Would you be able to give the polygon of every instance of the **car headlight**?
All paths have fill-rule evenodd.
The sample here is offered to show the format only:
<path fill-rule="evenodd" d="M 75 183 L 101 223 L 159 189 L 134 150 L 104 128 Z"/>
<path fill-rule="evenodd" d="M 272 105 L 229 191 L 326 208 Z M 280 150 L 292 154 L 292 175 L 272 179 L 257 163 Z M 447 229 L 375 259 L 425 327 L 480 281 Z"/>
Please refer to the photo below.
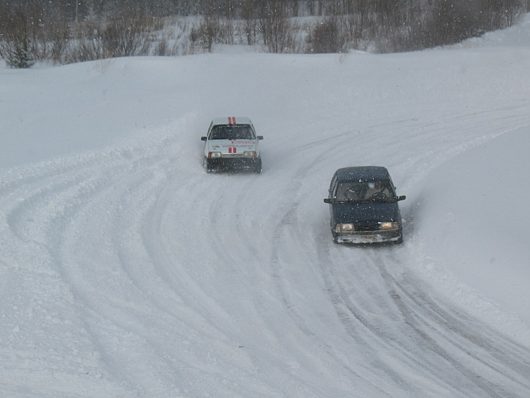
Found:
<path fill-rule="evenodd" d="M 208 158 L 220 158 L 222 156 L 221 152 L 208 152 Z"/>
<path fill-rule="evenodd" d="M 379 222 L 379 229 L 382 230 L 394 230 L 399 229 L 399 223 L 397 222 Z"/>
<path fill-rule="evenodd" d="M 245 157 L 252 158 L 256 158 L 257 156 L 257 155 L 256 151 L 244 151 L 243 156 Z"/>
<path fill-rule="evenodd" d="M 335 229 L 337 233 L 347 233 L 355 231 L 355 229 L 354 224 L 350 223 L 344 223 L 342 224 L 337 224 Z"/>

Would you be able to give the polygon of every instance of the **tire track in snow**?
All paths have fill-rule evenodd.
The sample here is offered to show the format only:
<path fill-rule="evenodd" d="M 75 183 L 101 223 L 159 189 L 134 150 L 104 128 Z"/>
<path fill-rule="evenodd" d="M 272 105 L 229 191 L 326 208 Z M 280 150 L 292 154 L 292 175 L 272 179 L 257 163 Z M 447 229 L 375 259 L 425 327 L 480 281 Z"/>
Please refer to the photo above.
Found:
<path fill-rule="evenodd" d="M 451 308 L 452 317 L 441 318 L 440 313 L 432 310 L 433 304 L 419 288 L 421 284 L 417 281 L 405 289 L 383 268 L 390 265 L 394 270 L 397 265 L 393 250 L 385 251 L 386 260 L 382 261 L 382 256 L 370 249 L 370 253 L 362 253 L 358 262 L 354 264 L 343 259 L 351 268 L 345 272 L 337 272 L 332 265 L 338 263 L 324 250 L 319 251 L 331 300 L 334 304 L 338 315 L 352 340 L 365 346 L 367 359 L 372 356 L 377 358 L 380 351 L 386 356 L 393 352 L 392 356 L 400 359 L 403 376 L 407 378 L 407 374 L 423 375 L 431 384 L 435 380 L 443 395 L 452 396 L 525 397 L 529 387 L 524 377 L 528 370 L 527 350 L 510 342 L 506 345 L 507 353 L 502 355 L 502 349 L 493 347 L 498 343 L 502 348 L 506 343 L 503 337 L 492 331 L 487 345 L 483 325 L 468 317 L 469 323 L 447 321 L 462 315 L 457 308 Z M 381 286 L 375 290 L 373 286 L 365 290 L 355 281 L 367 279 L 374 281 L 378 272 Z M 427 386 L 419 386 L 403 392 L 403 396 L 426 396 Z M 379 310 L 373 308 L 365 309 L 356 304 L 365 300 L 380 304 Z M 402 390 L 403 382 L 391 375 L 397 381 L 394 396 L 398 396 L 397 389 Z M 496 381 L 486 380 L 487 373 Z M 409 305 L 404 298 L 414 298 Z M 406 366 L 412 367 L 408 372 L 402 369 Z M 359 274 L 372 273 L 368 278 Z M 474 323 L 478 326 L 469 330 Z M 409 381 L 406 386 L 412 387 Z"/>
<path fill-rule="evenodd" d="M 141 281 L 141 273 L 134 275 L 132 267 L 135 263 L 123 264 L 123 252 L 116 248 L 117 242 L 125 242 L 115 234 L 121 232 L 115 229 L 116 218 L 138 213 L 139 218 L 133 215 L 133 225 L 139 230 L 162 189 L 161 185 L 167 179 L 151 176 L 167 165 L 164 154 L 158 150 L 151 154 L 147 153 L 135 160 L 136 164 L 131 177 L 124 173 L 113 176 L 112 182 L 95 196 L 89 199 L 70 216 L 74 221 L 67 226 L 56 225 L 56 230 L 65 230 L 57 246 L 63 264 L 68 264 L 69 279 L 72 285 L 77 286 L 81 300 L 93 314 L 93 334 L 107 356 L 108 365 L 127 388 L 139 396 L 144 396 L 148 391 L 150 396 L 166 396 L 168 389 L 176 388 L 174 377 L 180 374 L 180 378 L 186 380 L 184 374 L 206 372 L 205 369 L 193 369 L 188 361 L 184 362 L 167 352 L 165 343 L 174 323 L 178 321 L 168 307 L 164 307 L 156 294 L 150 294 L 148 281 L 152 280 L 151 273 L 142 274 L 149 277 Z M 109 252 L 100 261 L 88 255 L 89 262 L 97 261 L 99 268 L 91 271 L 100 275 L 94 278 L 84 270 L 89 265 L 77 250 L 83 244 L 75 234 L 79 230 L 94 237 L 98 228 L 102 233 L 101 242 L 112 242 L 105 249 Z M 128 213 L 131 209 L 120 207 L 119 199 L 127 195 L 133 197 L 134 213 Z M 148 270 L 156 270 L 160 256 L 151 257 L 145 256 Z M 153 325 L 146 324 L 147 319 L 153 320 Z M 105 263 L 111 266 L 111 270 L 105 269 Z M 121 335 L 123 340 L 119 342 L 115 339 Z M 151 241 L 143 241 L 144 246 Z M 131 361 L 131 356 L 139 359 Z M 153 330 L 155 323 L 159 328 Z M 105 172 L 104 165 L 101 171 Z"/>
<path fill-rule="evenodd" d="M 75 294 L 83 309 L 86 327 L 107 367 L 123 388 L 127 389 L 135 396 L 141 396 L 147 392 L 143 387 L 149 383 L 155 396 L 161 388 L 158 376 L 141 361 L 131 361 L 131 354 L 138 355 L 134 350 L 126 354 L 126 345 L 139 346 L 145 344 L 145 338 L 128 320 L 120 317 L 120 306 L 126 306 L 124 294 L 133 296 L 138 294 L 119 278 L 112 261 L 105 260 L 113 257 L 114 253 L 111 243 L 112 236 L 107 236 L 107 225 L 115 210 L 113 200 L 118 194 L 123 185 L 122 178 L 126 181 L 128 173 L 135 168 L 134 162 L 143 162 L 141 158 L 132 159 L 128 157 L 120 159 L 122 169 L 111 171 L 108 164 L 102 162 L 91 170 L 92 174 L 97 175 L 101 180 L 101 187 L 90 195 L 83 195 L 79 202 L 72 205 L 67 201 L 63 208 L 70 208 L 67 213 L 68 223 L 61 219 L 56 220 L 52 229 L 58 233 L 56 241 L 51 244 L 54 254 L 62 268 L 62 272 Z M 97 228 L 100 233 L 98 238 L 102 244 L 91 253 L 86 250 L 95 243 L 90 241 L 84 242 L 83 235 L 90 240 L 97 236 Z M 107 285 L 119 283 L 110 297 Z M 94 255 L 102 256 L 99 262 Z M 96 228 L 92 227 L 93 222 L 97 223 Z M 132 316 L 135 312 L 130 309 Z"/>
<path fill-rule="evenodd" d="M 380 302 L 380 312 L 385 313 L 388 308 L 394 308 L 393 314 L 389 318 L 401 317 L 401 322 L 410 332 L 404 331 L 397 336 L 417 336 L 411 341 L 404 340 L 396 347 L 389 346 L 400 355 L 410 356 L 401 348 L 406 347 L 410 352 L 414 352 L 413 341 L 422 345 L 463 375 L 463 386 L 466 379 L 476 386 L 476 396 L 487 396 L 496 397 L 507 396 L 522 397 L 528 395 L 528 382 L 524 376 L 529 374 L 527 358 L 529 354 L 527 349 L 505 339 L 497 332 L 490 331 L 489 342 L 485 343 L 484 333 L 479 333 L 484 326 L 480 324 L 474 331 L 483 337 L 472 339 L 464 323 L 457 328 L 449 322 L 439 322 L 439 312 L 419 311 L 423 306 L 430 307 L 434 305 L 419 288 L 417 281 L 409 286 L 409 291 L 403 290 L 402 285 L 398 294 L 396 280 L 390 280 L 385 270 L 399 257 L 383 262 L 377 252 L 367 252 L 361 248 L 361 261 L 366 264 L 353 264 L 354 270 L 358 272 L 358 267 L 368 266 L 379 269 L 382 286 L 374 291 L 386 295 L 385 300 L 373 293 L 373 298 L 362 299 L 373 304 Z M 343 281 L 344 275 L 338 276 L 334 274 L 333 268 L 337 261 L 331 258 L 327 246 L 318 249 L 323 275 L 330 292 L 330 301 L 334 303 L 338 315 L 344 323 L 345 328 L 356 342 L 363 341 L 367 343 L 377 341 L 370 338 L 364 339 L 359 335 L 357 322 L 378 338 L 383 345 L 388 345 L 389 337 L 383 330 L 371 321 L 349 296 L 347 286 Z M 438 161 L 432 163 L 431 155 L 418 156 L 412 164 L 418 163 L 424 165 L 430 159 L 430 169 L 458 154 L 515 129 L 506 129 L 497 133 L 480 136 L 472 139 L 467 143 L 438 153 Z M 432 336 L 448 328 L 455 339 L 468 339 L 463 343 L 453 343 L 454 351 L 450 352 L 439 344 Z M 476 364 L 461 365 L 460 354 L 469 356 L 482 367 L 495 373 L 499 376 L 495 383 L 486 380 L 480 372 L 476 370 Z M 459 384 L 452 385 L 452 380 L 447 379 L 447 387 L 455 389 L 450 394 L 458 393 L 468 397 L 470 392 L 467 388 L 462 390 Z M 442 375 L 448 375 L 447 369 L 437 368 L 433 362 L 430 372 L 433 379 L 437 379 Z M 414 306 L 405 306 L 401 298 L 404 295 L 415 296 Z M 416 318 L 436 319 L 431 326 L 425 327 Z M 423 372 L 419 368 L 430 362 L 427 357 L 424 361 L 418 362 L 418 373 Z M 494 348 L 497 343 L 515 356 L 503 354 L 503 349 Z M 346 280 L 356 287 L 356 278 Z M 475 353 L 466 348 L 467 343 L 475 349 Z M 429 171 L 424 168 L 417 179 Z M 529 120 L 526 116 L 519 119 L 524 122 Z M 361 279 L 377 280 L 373 276 Z M 384 301 L 392 305 L 383 308 Z M 494 356 L 494 362 L 487 359 Z M 403 386 L 397 378 L 398 385 Z M 404 357 L 403 364 L 408 360 Z M 417 396 L 424 395 L 418 392 Z M 417 299 L 419 295 L 423 300 Z M 374 354 L 378 351 L 375 347 Z"/>
<path fill-rule="evenodd" d="M 47 178 L 39 178 L 40 167 L 34 169 L 35 176 L 23 178 L 19 189 L 15 180 L 11 185 L 14 191 L 9 193 L 9 197 L 15 197 L 15 204 L 11 206 L 6 217 L 13 236 L 27 244 L 32 243 L 33 247 L 25 247 L 47 258 L 47 265 L 61 276 L 81 312 L 85 314 L 76 317 L 83 326 L 84 333 L 88 335 L 94 348 L 103 364 L 103 368 L 108 375 L 116 375 L 115 370 L 107 361 L 105 351 L 93 331 L 89 320 L 93 315 L 88 307 L 81 291 L 76 287 L 71 278 L 70 272 L 62 261 L 60 253 L 62 241 L 61 230 L 70 223 L 78 210 L 99 193 L 108 186 L 109 176 L 99 176 L 97 172 L 93 173 L 94 166 L 103 160 L 107 165 L 106 171 L 112 174 L 119 171 L 114 164 L 104 156 L 99 159 L 88 155 L 88 162 L 82 155 L 80 159 L 62 159 L 58 168 L 51 172 L 45 167 L 42 174 Z M 28 186 L 28 181 L 33 182 Z"/>
<path fill-rule="evenodd" d="M 272 269 L 272 276 L 283 303 L 284 307 L 298 329 L 318 346 L 323 347 L 326 354 L 341 364 L 342 368 L 356 380 L 369 384 L 371 389 L 379 394 L 392 395 L 383 390 L 381 386 L 373 384 L 371 380 L 338 357 L 334 351 L 335 347 L 330 346 L 324 337 L 318 334 L 311 325 L 298 310 L 292 299 L 284 276 L 282 256 L 281 252 L 284 245 L 283 240 L 286 236 L 305 236 L 298 231 L 291 231 L 300 223 L 297 214 L 299 203 L 299 192 L 306 177 L 320 165 L 325 163 L 331 150 L 336 147 L 347 147 L 346 143 L 351 142 L 351 137 L 359 135 L 359 131 L 347 131 L 333 136 L 339 141 L 334 141 L 327 139 L 320 140 L 303 145 L 300 149 L 300 153 L 317 149 L 319 154 L 313 158 L 310 154 L 308 157 L 312 159 L 310 164 L 301 162 L 301 166 L 296 169 L 294 176 L 289 182 L 289 188 L 281 193 L 288 201 L 281 204 L 278 209 L 279 216 L 273 218 L 278 220 L 272 236 L 271 255 L 269 262 Z M 380 361 L 377 366 L 386 367 Z M 303 248 L 303 242 L 296 241 Z M 388 373 L 392 373 L 389 368 Z M 370 141 L 374 142 L 375 138 Z"/>
<path fill-rule="evenodd" d="M 142 165 L 142 169 L 157 176 L 154 181 L 144 181 L 133 191 L 127 182 L 105 201 L 117 209 L 110 224 L 113 232 L 109 233 L 113 241 L 112 246 L 116 252 L 118 268 L 122 268 L 121 273 L 126 274 L 141 297 L 134 300 L 157 314 L 156 320 L 149 317 L 162 335 L 167 334 L 166 338 L 156 338 L 145 332 L 146 325 L 120 325 L 124 330 L 142 338 L 146 347 L 138 346 L 134 348 L 148 358 L 150 352 L 155 353 L 150 362 L 156 369 L 156 373 L 165 377 L 158 388 L 174 383 L 173 378 L 188 380 L 192 384 L 205 373 L 219 384 L 224 379 L 229 384 L 238 382 L 214 369 L 210 370 L 199 365 L 208 363 L 208 355 L 213 362 L 216 356 L 223 358 L 218 351 L 224 350 L 233 351 L 222 332 L 216 325 L 221 309 L 201 288 L 194 279 L 195 275 L 188 275 L 184 265 L 191 248 L 187 248 L 185 252 L 175 252 L 175 245 L 167 240 L 173 236 L 176 241 L 183 238 L 178 234 L 172 235 L 172 231 L 167 229 L 166 219 L 176 217 L 175 197 L 185 198 L 188 188 L 197 185 L 195 173 L 182 182 L 186 172 L 184 163 L 169 153 L 178 152 L 178 148 L 167 148 L 167 143 L 157 156 L 161 159 L 155 163 Z M 203 352 L 190 344 L 190 340 L 217 341 L 218 348 Z M 130 368 L 132 374 L 145 373 L 136 389 L 148 386 L 156 379 L 156 374 Z M 176 341 L 177 346 L 165 351 L 167 347 L 162 343 L 169 338 Z M 196 355 L 205 356 L 200 360 L 187 358 Z M 237 372 L 246 373 L 245 369 L 237 369 Z M 191 385 L 192 390 L 202 387 Z M 235 354 L 230 351 L 225 357 Z M 170 336 L 172 329 L 177 333 Z M 175 168 L 180 170 L 177 175 Z"/>
<path fill-rule="evenodd" d="M 388 256 L 378 256 L 374 264 L 378 268 L 392 299 L 402 315 L 405 323 L 411 328 L 421 341 L 425 342 L 435 354 L 443 358 L 457 370 L 483 390 L 483 396 L 500 397 L 512 397 L 525 396 L 530 390 L 530 382 L 528 378 L 530 374 L 530 350 L 506 338 L 486 325 L 477 321 L 454 306 L 444 303 L 437 303 L 422 290 L 417 288 L 422 285 L 420 281 L 411 279 L 407 273 L 403 274 L 403 281 L 398 281 L 388 270 L 389 265 Z M 498 375 L 503 379 L 498 381 L 499 385 L 473 370 L 471 365 L 467 366 L 461 363 L 463 360 L 453 358 L 450 352 L 434 339 L 434 331 L 445 330 L 443 337 L 458 351 L 464 352 L 470 360 Z M 397 259 L 391 258 L 393 268 Z M 500 385 L 501 381 L 506 387 Z"/>
<path fill-rule="evenodd" d="M 309 328 L 305 323 L 302 317 L 298 316 L 294 310 L 289 298 L 288 289 L 282 286 L 282 279 L 279 275 L 279 267 L 276 265 L 279 264 L 277 251 L 273 256 L 271 262 L 275 267 L 274 274 L 278 282 L 278 288 L 284 301 L 284 304 L 301 330 L 308 334 L 312 334 Z M 295 205 L 283 212 L 283 217 L 274 235 L 273 251 L 281 245 L 282 233 L 282 226 L 289 225 L 297 225 Z M 377 367 L 382 368 L 386 368 L 386 372 L 393 378 L 396 384 L 402 387 L 406 384 L 400 375 L 391 368 L 386 366 L 383 360 L 377 362 Z M 361 322 L 366 327 L 371 327 L 369 321 L 361 316 L 361 311 L 355 311 L 352 302 L 345 306 L 358 317 L 357 321 Z M 409 394 L 413 391 L 419 392 L 411 383 L 407 387 Z M 304 173 L 300 173 L 293 180 L 294 182 L 303 180 Z M 424 159 L 430 159 L 433 155 L 428 154 L 424 156 L 420 156 L 420 162 Z M 348 145 L 344 145 L 340 150 L 341 153 L 348 151 Z M 292 198 L 294 193 L 289 191 L 285 196 Z M 477 141 L 482 141 L 492 137 L 480 137 Z M 376 349 L 371 353 L 372 357 L 377 357 Z M 309 170 L 309 166 L 305 165 L 301 170 Z M 366 139 L 363 143 L 364 148 L 369 143 Z M 322 149 L 322 153 L 327 153 L 326 149 Z M 377 142 L 373 141 L 372 145 L 377 145 Z M 377 334 L 378 330 L 370 331 Z M 377 301 L 377 298 L 372 297 L 372 300 Z M 334 144 L 341 147 L 339 142 Z M 402 126 L 402 128 L 407 128 L 407 126 Z M 445 158 L 449 157 L 446 153 Z M 342 319 L 345 317 L 343 312 Z M 328 284 L 330 283 L 330 279 L 328 279 Z M 340 316 L 341 311 L 338 311 Z"/>
<path fill-rule="evenodd" d="M 100 266 L 87 272 L 79 262 L 83 253 L 88 253 L 83 247 L 82 236 L 91 233 L 98 222 L 106 223 L 108 218 L 121 210 L 116 205 L 115 198 L 129 194 L 136 195 L 135 191 L 144 184 L 146 193 L 153 187 L 149 174 L 159 161 L 160 154 L 157 148 L 165 146 L 159 143 L 153 153 L 145 149 L 134 154 L 129 149 L 126 156 L 96 156 L 92 164 L 72 160 L 72 166 L 62 167 L 58 174 L 50 173 L 49 182 L 35 177 L 36 187 L 28 186 L 26 178 L 21 189 L 31 192 L 7 214 L 7 218 L 13 232 L 18 232 L 19 237 L 37 242 L 46 250 L 70 288 L 83 313 L 84 328 L 91 337 L 93 343 L 105 363 L 109 373 L 122 382 L 128 390 L 137 392 L 143 390 L 133 375 L 146 373 L 147 368 L 133 372 L 129 375 L 119 369 L 131 366 L 126 357 L 122 360 L 113 352 L 112 341 L 104 341 L 115 335 L 134 335 L 140 339 L 147 340 L 138 328 L 134 329 L 123 320 L 113 319 L 118 312 L 114 311 L 109 312 L 110 307 L 119 305 L 118 300 L 120 293 L 118 289 L 108 303 L 102 305 L 98 296 L 106 296 L 104 291 L 98 292 L 95 287 L 105 275 L 109 275 L 111 280 L 117 276 Z M 37 218 L 40 231 L 30 230 L 25 227 L 26 219 Z M 150 377 L 144 378 L 143 385 L 155 384 L 158 375 L 150 373 Z M 165 355 L 160 349 L 155 356 L 162 361 Z M 101 272 L 99 280 L 91 275 Z M 92 262 L 93 252 L 86 257 Z M 134 291 L 127 287 L 127 295 Z M 156 308 L 155 302 L 147 306 Z M 102 247 L 95 250 L 105 250 L 109 247 Z M 50 206 L 58 210 L 50 212 Z M 113 243 L 109 253 L 113 254 Z M 117 236 L 110 232 L 110 238 Z M 141 365 L 141 360 L 133 366 Z M 104 283 L 97 287 L 106 287 Z M 133 173 L 132 180 L 128 173 Z M 11 184 L 10 188 L 17 187 Z"/>
<path fill-rule="evenodd" d="M 396 357 L 401 356 L 404 363 L 411 360 L 410 355 L 395 340 L 394 336 L 385 329 L 390 324 L 399 321 L 393 312 L 388 313 L 391 308 L 388 304 L 387 293 L 380 285 L 369 268 L 371 262 L 368 256 L 361 256 L 353 257 L 357 260 L 354 264 L 349 258 L 342 259 L 348 266 L 361 268 L 369 274 L 350 279 L 349 289 L 340 282 L 344 275 L 336 276 L 335 265 L 338 261 L 331 256 L 329 247 L 336 244 L 328 242 L 318 248 L 318 257 L 329 300 L 333 304 L 337 317 L 354 343 L 360 347 L 365 360 L 369 362 L 376 372 L 381 371 L 392 380 L 392 385 L 387 385 L 384 391 L 387 396 L 422 396 L 422 389 L 406 377 L 407 372 L 402 373 L 385 360 L 392 351 Z M 355 303 L 359 301 L 368 301 L 372 307 L 367 314 Z M 352 299 L 348 293 L 356 286 L 356 294 L 363 294 L 362 298 Z M 368 287 L 358 283 L 357 280 L 369 280 L 372 285 Z M 374 322 L 373 318 L 383 317 L 387 319 L 386 324 L 380 321 Z M 351 249 L 347 247 L 341 249 Z"/>
<path fill-rule="evenodd" d="M 399 149 L 399 139 L 350 131 L 302 145 L 292 175 L 277 195 L 285 197 L 273 205 L 260 201 L 272 216 L 255 235 L 270 239 L 265 245 L 248 238 L 252 229 L 237 209 L 252 210 L 246 202 L 257 198 L 250 188 L 259 187 L 268 171 L 262 177 L 221 176 L 215 181 L 209 176 L 186 169 L 186 160 L 174 156 L 179 149 L 175 137 L 130 149 L 39 166 L 1 180 L 0 202 L 10 239 L 41 246 L 30 251 L 46 254 L 71 290 L 86 330 L 107 374 L 132 396 L 162 396 L 183 386 L 197 395 L 202 389 L 194 383 L 202 374 L 212 378 L 212 386 L 251 380 L 257 396 L 281 396 L 303 384 L 303 395 L 331 396 L 331 392 L 309 377 L 314 359 L 303 343 L 310 343 L 330 363 L 335 362 L 351 379 L 348 383 L 370 384 L 369 389 L 388 396 L 425 396 L 418 384 L 437 396 L 526 396 L 528 391 L 528 351 L 439 299 L 429 297 L 421 283 L 393 268 L 403 268 L 396 250 L 362 250 L 358 256 L 348 256 L 349 250 L 333 249 L 327 231 L 318 224 L 313 231 L 306 231 L 300 212 L 305 193 L 304 180 L 329 161 L 329 156 L 365 163 L 384 145 Z M 228 297 L 241 293 L 252 302 L 248 308 L 264 311 L 254 317 L 281 341 L 281 328 L 266 311 L 265 295 L 259 296 L 243 284 L 259 280 L 271 277 L 275 297 L 281 301 L 279 319 L 286 315 L 300 333 L 301 341 L 289 348 L 283 341 L 276 346 L 295 350 L 284 357 L 308 360 L 299 371 L 283 363 L 274 374 L 259 375 L 259 368 L 273 364 L 276 358 L 264 350 L 241 354 L 229 347 L 241 337 L 234 328 L 246 326 L 223 302 L 215 302 L 221 293 Z M 476 114 L 456 115 L 454 119 L 429 126 L 418 121 L 400 120 L 398 131 L 419 147 L 436 146 L 436 150 L 415 155 L 403 166 L 391 149 L 383 149 L 390 163 L 417 176 L 404 179 L 405 185 L 417 184 L 433 168 L 461 152 L 508 130 L 477 137 L 477 132 L 489 124 L 501 125 L 508 119 L 519 125 L 530 122 L 525 114 L 510 119 L 511 110 L 501 115 L 493 113 L 458 138 L 459 144 L 440 135 L 444 128 L 469 127 Z M 349 340 L 345 348 L 322 333 L 321 319 L 308 317 L 293 288 L 301 288 L 289 267 L 290 254 L 307 259 L 308 272 L 317 273 L 324 283 L 324 294 Z M 208 240 L 219 265 L 205 274 L 214 264 L 198 264 L 196 258 L 202 246 L 191 241 L 189 234 Z M 191 348 L 168 346 L 168 342 L 187 338 L 221 342 L 208 353 Z M 185 230 L 170 226 L 170 218 L 178 220 L 180 204 L 189 215 L 199 215 L 200 223 Z M 226 271 L 223 282 L 235 292 L 208 292 L 209 282 Z M 173 199 L 205 200 L 201 203 L 174 204 Z M 249 260 L 256 258 L 254 265 L 265 270 L 244 270 Z M 394 125 L 393 121 L 382 121 L 375 129 Z M 238 249 L 231 254 L 222 249 L 230 244 Z M 223 222 L 232 219 L 234 229 L 226 229 Z M 275 153 L 287 157 L 294 147 Z M 223 183 L 233 177 L 238 182 L 230 186 Z M 286 386 L 272 386 L 279 380 L 286 380 Z M 235 237 L 222 236 L 227 231 L 235 231 Z M 169 242 L 171 234 L 183 243 Z M 232 396 L 248 389 L 235 388 Z M 375 387 L 373 380 L 381 378 L 381 385 Z M 229 369 L 230 375 L 223 378 L 222 371 Z M 132 361 L 128 352 L 137 352 Z M 494 375 L 490 382 L 483 375 Z M 320 278 L 310 282 L 318 286 Z"/>

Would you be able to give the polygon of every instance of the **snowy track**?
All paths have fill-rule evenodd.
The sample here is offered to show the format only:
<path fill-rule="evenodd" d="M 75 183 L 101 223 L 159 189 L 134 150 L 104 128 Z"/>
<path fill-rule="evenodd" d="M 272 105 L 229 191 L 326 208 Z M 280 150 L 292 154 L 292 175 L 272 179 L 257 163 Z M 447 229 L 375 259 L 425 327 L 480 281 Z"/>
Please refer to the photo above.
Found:
<path fill-rule="evenodd" d="M 418 229 L 425 193 L 421 188 L 432 172 L 488 143 L 530 126 L 530 107 L 525 90 L 480 102 L 487 88 L 481 86 L 458 103 L 452 96 L 460 91 L 458 82 L 431 104 L 431 94 L 445 88 L 444 81 L 437 87 L 424 87 L 431 77 L 425 77 L 407 96 L 379 90 L 365 104 L 351 99 L 374 90 L 369 82 L 351 93 L 338 83 L 333 97 L 300 96 L 299 113 L 287 111 L 277 120 L 267 119 L 275 93 L 264 91 L 262 120 L 264 174 L 206 174 L 201 166 L 199 134 L 189 134 L 203 123 L 198 104 L 190 104 L 187 114 L 149 132 L 149 137 L 135 137 L 109 147 L 5 169 L 0 173 L 0 276 L 2 305 L 0 331 L 0 395 L 18 397 L 368 397 L 530 397 L 530 345 L 482 319 L 470 309 L 441 294 L 416 272 L 431 260 L 422 251 Z M 409 195 L 401 210 L 406 221 L 404 245 L 354 248 L 331 243 L 327 209 L 322 201 L 335 168 L 350 165 L 382 164 L 389 168 L 400 193 Z M 395 84 L 397 93 L 421 77 L 406 74 Z M 354 118 L 346 117 L 350 100 L 362 107 Z M 291 78 L 303 92 L 305 75 L 293 74 Z M 384 68 L 394 69 L 393 62 L 404 62 L 399 56 Z M 310 119 L 311 110 L 320 114 Z"/>
<path fill-rule="evenodd" d="M 49 286 L 58 295 L 43 293 L 40 284 L 30 280 L 28 287 L 43 295 L 41 322 L 53 324 L 66 316 L 54 313 L 67 296 L 66 310 L 75 321 L 75 336 L 68 335 L 69 325 L 56 336 L 42 335 L 37 340 L 41 350 L 57 349 L 55 338 L 65 343 L 56 355 L 70 360 L 56 364 L 59 372 L 69 373 L 77 368 L 72 363 L 92 361 L 97 373 L 123 395 L 164 396 L 170 391 L 196 397 L 215 388 L 220 396 L 348 396 L 350 391 L 371 396 L 523 397 L 530 393 L 530 350 L 505 337 L 444 300 L 430 294 L 427 286 L 406 272 L 407 261 L 414 261 L 407 247 L 353 248 L 331 244 L 325 210 L 310 214 L 326 188 L 309 186 L 309 175 L 324 167 L 331 149 L 346 146 L 352 133 L 346 132 L 330 140 L 316 140 L 300 147 L 292 169 L 274 170 L 271 162 L 263 175 L 229 174 L 207 175 L 191 157 L 178 156 L 183 150 L 177 136 L 168 136 L 158 142 L 53 162 L 22 170 L 2 183 L 0 198 L 4 221 L 3 242 L 15 258 L 32 257 L 34 266 L 47 265 Z M 437 155 L 442 158 L 470 147 L 460 136 L 458 145 L 450 144 Z M 412 169 L 426 162 L 423 153 L 408 162 Z M 363 141 L 364 148 L 388 147 L 370 138 Z M 409 124 L 412 139 L 435 140 L 436 136 L 416 136 Z M 484 141 L 488 136 L 473 137 L 468 143 Z M 32 358 L 37 367 L 50 359 Z"/>

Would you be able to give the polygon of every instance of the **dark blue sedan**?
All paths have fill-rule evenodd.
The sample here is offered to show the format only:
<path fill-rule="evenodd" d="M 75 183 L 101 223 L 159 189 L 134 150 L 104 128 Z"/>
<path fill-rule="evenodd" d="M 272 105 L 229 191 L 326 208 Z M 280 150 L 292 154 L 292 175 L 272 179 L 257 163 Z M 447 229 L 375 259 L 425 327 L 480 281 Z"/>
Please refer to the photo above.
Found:
<path fill-rule="evenodd" d="M 330 205 L 330 225 L 334 243 L 355 243 L 359 244 L 392 242 L 399 243 L 403 242 L 402 223 L 398 202 L 404 200 L 407 196 L 397 196 L 395 187 L 386 168 L 378 166 L 364 166 L 360 167 L 348 167 L 337 170 L 333 176 L 329 189 L 329 196 L 323 200 Z"/>

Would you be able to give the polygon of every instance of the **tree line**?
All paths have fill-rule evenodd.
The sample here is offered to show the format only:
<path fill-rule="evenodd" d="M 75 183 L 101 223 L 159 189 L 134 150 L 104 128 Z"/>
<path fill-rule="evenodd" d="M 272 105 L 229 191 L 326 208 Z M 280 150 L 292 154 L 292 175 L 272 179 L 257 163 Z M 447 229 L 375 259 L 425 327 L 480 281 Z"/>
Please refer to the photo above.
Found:
<path fill-rule="evenodd" d="M 66 63 L 121 56 L 144 55 L 172 55 L 208 51 L 218 44 L 243 44 L 258 47 L 271 52 L 302 52 L 309 53 L 340 52 L 357 49 L 385 52 L 413 50 L 454 43 L 493 30 L 511 26 L 518 17 L 530 9 L 530 0 L 269 0 L 0 0 L 0 55 L 11 67 L 28 67 L 38 60 Z"/>

